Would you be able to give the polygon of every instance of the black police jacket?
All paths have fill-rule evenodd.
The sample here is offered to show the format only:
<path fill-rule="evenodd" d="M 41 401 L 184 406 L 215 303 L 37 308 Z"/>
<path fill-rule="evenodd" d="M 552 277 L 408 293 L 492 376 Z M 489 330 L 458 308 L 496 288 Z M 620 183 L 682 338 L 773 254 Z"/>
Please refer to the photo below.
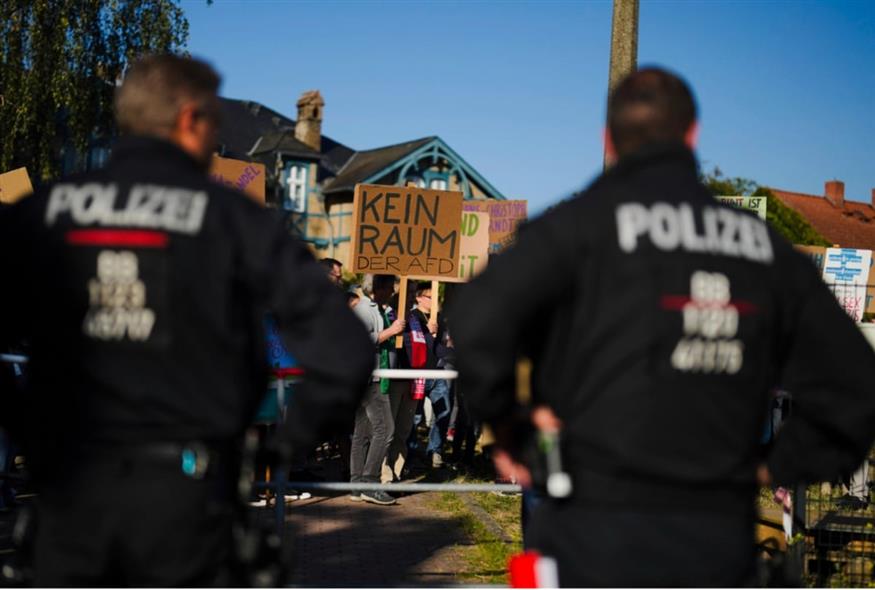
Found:
<path fill-rule="evenodd" d="M 7 421 L 29 419 L 28 428 L 48 453 L 70 441 L 221 441 L 239 435 L 250 422 L 266 392 L 267 370 L 263 322 L 266 310 L 273 312 L 285 342 L 306 373 L 305 384 L 295 389 L 286 430 L 286 442 L 308 444 L 327 423 L 351 414 L 372 369 L 373 347 L 359 322 L 302 243 L 289 237 L 277 212 L 263 208 L 241 193 L 209 181 L 204 170 L 188 155 L 168 142 L 136 136 L 119 141 L 106 169 L 68 178 L 21 201 L 0 216 L 0 274 L 5 278 L 0 293 L 0 336 L 9 342 L 25 337 L 31 344 L 31 391 L 27 416 L 3 416 Z"/>
<path fill-rule="evenodd" d="M 503 428 L 515 413 L 514 366 L 519 353 L 532 356 L 534 401 L 551 406 L 563 423 L 565 463 L 575 478 L 575 497 L 606 503 L 750 506 L 757 465 L 765 460 L 761 445 L 770 388 L 780 383 L 794 395 L 794 411 L 766 460 L 776 482 L 821 481 L 855 469 L 875 436 L 875 354 L 808 260 L 753 215 L 719 204 L 699 181 L 695 157 L 684 146 L 657 146 L 623 160 L 579 195 L 522 228 L 515 246 L 491 259 L 487 271 L 462 289 L 451 311 L 462 383 L 472 413 Z"/>

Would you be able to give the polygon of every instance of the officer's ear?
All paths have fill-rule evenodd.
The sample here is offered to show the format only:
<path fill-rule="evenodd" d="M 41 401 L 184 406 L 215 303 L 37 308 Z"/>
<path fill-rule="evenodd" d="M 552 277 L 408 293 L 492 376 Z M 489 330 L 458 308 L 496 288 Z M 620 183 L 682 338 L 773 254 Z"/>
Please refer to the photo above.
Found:
<path fill-rule="evenodd" d="M 608 128 L 606 126 L 603 130 L 604 147 L 606 164 L 609 166 L 617 161 L 617 156 L 615 147 Z"/>
<path fill-rule="evenodd" d="M 684 136 L 684 142 L 692 151 L 697 147 L 699 132 L 699 125 L 698 121 L 694 121 L 687 131 Z"/>
<path fill-rule="evenodd" d="M 176 118 L 174 128 L 171 134 L 171 141 L 194 158 L 203 163 L 208 163 L 215 146 L 215 127 L 212 121 L 197 102 L 185 102 L 180 106 Z"/>
<path fill-rule="evenodd" d="M 186 102 L 181 105 L 177 114 L 175 123 L 174 134 L 179 136 L 195 132 L 196 127 L 200 116 L 200 110 L 197 104 L 193 102 Z"/>

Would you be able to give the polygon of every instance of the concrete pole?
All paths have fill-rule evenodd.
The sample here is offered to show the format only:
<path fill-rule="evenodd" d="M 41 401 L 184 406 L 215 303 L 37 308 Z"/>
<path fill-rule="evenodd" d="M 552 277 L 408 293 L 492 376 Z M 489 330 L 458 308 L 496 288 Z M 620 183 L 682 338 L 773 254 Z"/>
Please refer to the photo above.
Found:
<path fill-rule="evenodd" d="M 617 84 L 627 75 L 634 71 L 637 67 L 638 24 L 639 6 L 639 0 L 613 0 L 613 9 L 610 62 L 608 98 L 613 91 Z M 605 154 L 605 168 L 608 164 Z"/>

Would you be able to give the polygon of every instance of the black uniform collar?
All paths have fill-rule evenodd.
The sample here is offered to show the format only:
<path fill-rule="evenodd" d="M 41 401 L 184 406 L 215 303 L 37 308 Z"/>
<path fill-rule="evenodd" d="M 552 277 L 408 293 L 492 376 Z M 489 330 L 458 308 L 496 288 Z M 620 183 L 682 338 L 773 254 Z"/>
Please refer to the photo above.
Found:
<path fill-rule="evenodd" d="M 698 162 L 693 151 L 682 142 L 649 143 L 634 153 L 624 156 L 611 168 L 607 171 L 607 175 L 623 175 L 635 170 L 657 163 L 674 162 L 687 169 L 694 174 L 698 175 Z"/>
<path fill-rule="evenodd" d="M 202 173 L 206 171 L 205 167 L 196 159 L 172 142 L 160 138 L 145 136 L 126 136 L 119 139 L 113 149 L 110 161 L 111 166 L 130 162 L 157 161 L 174 164 Z"/>

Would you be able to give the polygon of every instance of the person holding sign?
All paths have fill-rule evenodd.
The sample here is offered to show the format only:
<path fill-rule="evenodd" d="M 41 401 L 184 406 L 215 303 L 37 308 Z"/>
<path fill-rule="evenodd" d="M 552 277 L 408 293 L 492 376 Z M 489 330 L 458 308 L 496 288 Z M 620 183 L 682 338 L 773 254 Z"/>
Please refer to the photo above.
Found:
<path fill-rule="evenodd" d="M 407 328 L 404 334 L 404 344 L 411 368 L 433 370 L 439 368 L 442 359 L 450 353 L 444 343 L 443 332 L 440 328 L 442 323 L 429 318 L 438 293 L 432 290 L 432 282 L 419 282 L 416 287 L 415 307 L 408 315 Z M 414 379 L 412 385 L 412 394 L 416 400 L 427 396 L 432 406 L 434 417 L 429 433 L 426 454 L 432 466 L 436 468 L 443 466 L 443 446 L 445 439 L 452 405 L 451 403 L 449 382 L 444 379 Z"/>
<path fill-rule="evenodd" d="M 373 367 L 373 347 L 361 325 L 304 245 L 289 236 L 281 217 L 236 190 L 211 182 L 206 175 L 218 134 L 220 76 L 205 62 L 173 55 L 155 55 L 133 62 L 115 96 L 116 119 L 122 133 L 106 168 L 47 185 L 0 214 L 0 275 L 8 279 L 0 290 L 0 348 L 24 338 L 31 344 L 31 378 L 24 410 L 0 419 L 24 427 L 27 458 L 39 493 L 34 555 L 37 586 L 244 586 L 254 582 L 235 576 L 252 551 L 235 551 L 241 507 L 239 480 L 243 438 L 268 383 L 263 312 L 273 313 L 283 342 L 307 376 L 297 388 L 272 448 L 285 466 L 293 449 L 308 449 L 338 420 L 353 413 Z"/>
<path fill-rule="evenodd" d="M 389 397 L 389 380 L 371 377 L 366 394 L 356 411 L 354 429 L 351 446 L 350 481 L 354 483 L 380 483 L 382 466 L 393 438 L 394 420 Z M 400 318 L 390 323 L 383 308 L 393 294 L 395 277 L 391 275 L 365 276 L 366 281 L 359 302 L 353 310 L 363 323 L 376 347 L 375 369 L 384 368 L 393 368 L 394 350 L 392 339 L 403 332 L 406 323 Z M 395 503 L 395 498 L 383 491 L 355 491 L 350 494 L 350 500 L 360 500 L 379 505 L 390 505 Z"/>
<path fill-rule="evenodd" d="M 606 150 L 613 165 L 578 197 L 562 203 L 519 231 L 516 244 L 492 259 L 484 273 L 460 290 L 450 311 L 461 379 L 471 411 L 491 425 L 497 437 L 496 469 L 528 486 L 540 471 L 537 484 L 551 495 L 534 510 L 526 542 L 558 563 L 559 585 L 580 587 L 743 586 L 755 583 L 754 524 L 757 486 L 828 481 L 857 467 L 875 439 L 875 355 L 854 323 L 847 317 L 808 260 L 757 217 L 716 202 L 700 181 L 694 150 L 697 135 L 696 108 L 690 89 L 678 76 L 659 68 L 634 71 L 616 87 L 609 101 Z M 766 456 L 761 455 L 762 416 L 771 388 L 779 382 L 794 394 L 794 411 Z M 533 360 L 532 396 L 537 412 L 518 405 L 513 392 L 515 363 L 522 353 Z M 547 459 L 535 461 L 534 440 L 549 440 Z"/>

